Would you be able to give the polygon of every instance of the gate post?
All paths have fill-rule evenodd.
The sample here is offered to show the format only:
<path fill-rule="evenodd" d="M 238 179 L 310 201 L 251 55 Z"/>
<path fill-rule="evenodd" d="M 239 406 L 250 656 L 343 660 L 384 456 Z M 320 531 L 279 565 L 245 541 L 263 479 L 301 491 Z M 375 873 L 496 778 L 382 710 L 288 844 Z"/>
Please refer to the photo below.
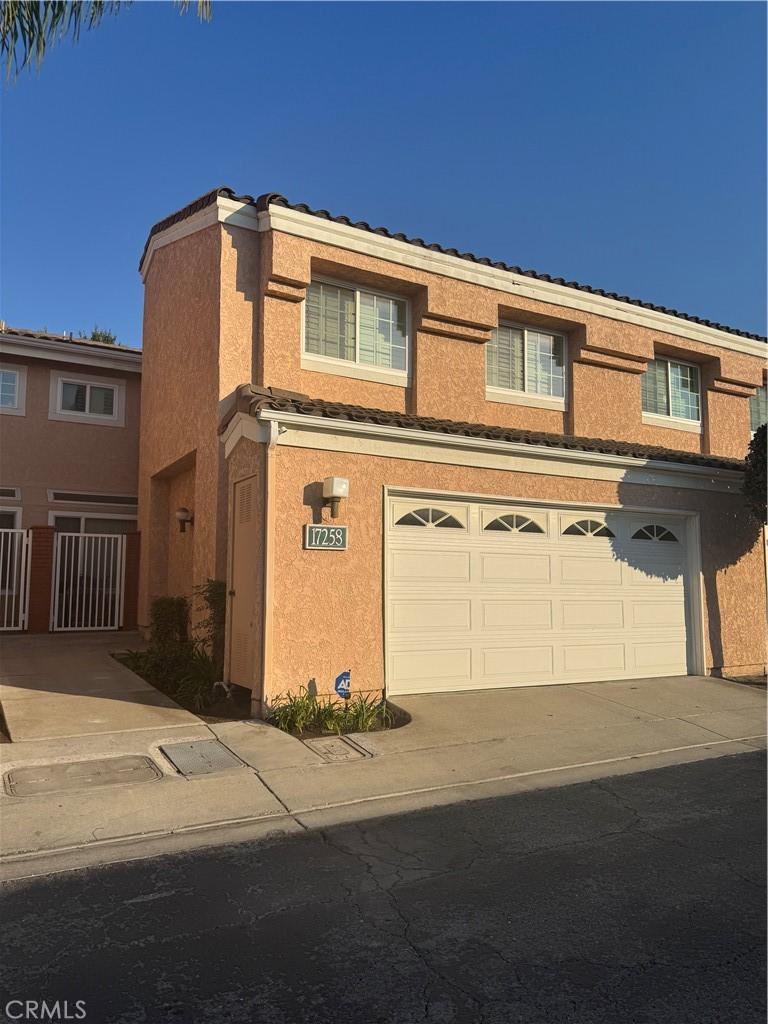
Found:
<path fill-rule="evenodd" d="M 139 560 L 140 548 L 140 532 L 134 532 L 125 534 L 125 566 L 123 604 L 123 621 L 122 630 L 137 630 Z"/>
<path fill-rule="evenodd" d="M 48 633 L 50 629 L 51 602 L 53 581 L 53 564 L 55 531 L 53 526 L 34 526 L 29 529 L 31 548 L 30 552 L 29 597 L 27 631 L 31 633 Z"/>

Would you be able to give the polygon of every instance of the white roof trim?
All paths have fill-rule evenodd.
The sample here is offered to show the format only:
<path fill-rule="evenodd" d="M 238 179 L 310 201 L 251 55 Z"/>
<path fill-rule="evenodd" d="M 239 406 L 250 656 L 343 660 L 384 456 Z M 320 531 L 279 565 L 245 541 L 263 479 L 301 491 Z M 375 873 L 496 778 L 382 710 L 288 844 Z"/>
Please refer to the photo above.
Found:
<path fill-rule="evenodd" d="M 222 436 L 227 458 L 242 437 L 264 443 L 267 424 L 276 423 L 286 429 L 277 435 L 279 445 L 312 448 L 435 463 L 441 463 L 516 472 L 678 488 L 736 493 L 740 491 L 742 473 L 730 470 L 553 447 L 524 444 L 492 439 L 418 430 L 264 409 L 255 418 L 246 413 L 235 414 Z"/>
<path fill-rule="evenodd" d="M 27 359 L 38 359 L 48 361 L 93 366 L 101 369 L 108 368 L 137 373 L 141 373 L 142 365 L 142 354 L 140 350 L 132 351 L 125 349 L 96 348 L 96 346 L 78 345 L 67 341 L 45 340 L 37 338 L 26 338 L 0 332 L 0 354 L 21 356 Z"/>
<path fill-rule="evenodd" d="M 413 268 L 512 294 L 634 324 L 649 329 L 713 345 L 765 359 L 768 354 L 767 344 L 668 314 L 571 288 L 479 264 L 474 264 L 455 256 L 417 247 L 412 244 L 276 205 L 271 205 L 268 211 L 257 213 L 254 206 L 220 196 L 214 204 L 152 237 L 141 267 L 141 277 L 145 278 L 155 249 L 217 222 L 259 231 L 276 230 Z"/>

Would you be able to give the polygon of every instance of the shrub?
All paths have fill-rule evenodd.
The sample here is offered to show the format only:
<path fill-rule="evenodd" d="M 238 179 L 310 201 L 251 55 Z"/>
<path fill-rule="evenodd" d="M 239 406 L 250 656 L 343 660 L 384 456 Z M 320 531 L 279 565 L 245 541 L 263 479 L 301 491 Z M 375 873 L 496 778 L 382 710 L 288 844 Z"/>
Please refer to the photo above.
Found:
<path fill-rule="evenodd" d="M 195 593 L 202 603 L 202 610 L 207 614 L 198 624 L 196 631 L 196 638 L 209 652 L 216 670 L 216 679 L 221 679 L 223 675 L 224 659 L 226 608 L 226 585 L 224 581 L 209 578 L 205 583 L 195 588 Z"/>
<path fill-rule="evenodd" d="M 193 650 L 187 664 L 182 670 L 175 695 L 175 699 L 181 704 L 196 711 L 200 711 L 214 702 L 214 687 L 218 677 L 217 667 L 212 657 L 202 647 L 196 646 Z"/>
<path fill-rule="evenodd" d="M 162 649 L 174 644 L 188 642 L 190 605 L 187 598 L 182 596 L 158 597 L 152 602 L 150 610 L 150 647 Z"/>

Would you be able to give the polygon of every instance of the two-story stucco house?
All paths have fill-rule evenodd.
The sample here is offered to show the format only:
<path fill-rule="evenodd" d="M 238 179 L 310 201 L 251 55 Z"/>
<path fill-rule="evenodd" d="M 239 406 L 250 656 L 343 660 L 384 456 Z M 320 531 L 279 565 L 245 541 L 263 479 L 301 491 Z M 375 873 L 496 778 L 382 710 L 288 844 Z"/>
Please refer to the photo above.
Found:
<path fill-rule="evenodd" d="M 761 531 L 748 517 L 740 494 L 741 468 L 752 430 L 765 416 L 765 339 L 652 304 L 484 259 L 266 195 L 256 200 L 218 188 L 153 227 L 140 264 L 145 286 L 144 359 L 139 514 L 143 539 L 139 621 L 155 595 L 187 591 L 210 575 L 229 579 L 228 677 L 253 691 L 254 708 L 313 679 L 322 693 L 344 669 L 351 669 L 353 690 L 398 694 L 703 673 L 747 673 L 761 669 L 765 659 L 765 560 Z M 306 525 L 346 526 L 318 538 L 333 549 L 310 549 Z M 341 486 L 336 519 L 322 493 L 327 477 L 349 482 Z M 176 520 L 185 508 L 194 518 L 184 533 Z"/>
<path fill-rule="evenodd" d="M 0 328 L 0 529 L 15 529 L 49 525 L 62 532 L 106 533 L 136 531 L 141 362 L 140 350 L 12 327 L 2 324 Z"/>

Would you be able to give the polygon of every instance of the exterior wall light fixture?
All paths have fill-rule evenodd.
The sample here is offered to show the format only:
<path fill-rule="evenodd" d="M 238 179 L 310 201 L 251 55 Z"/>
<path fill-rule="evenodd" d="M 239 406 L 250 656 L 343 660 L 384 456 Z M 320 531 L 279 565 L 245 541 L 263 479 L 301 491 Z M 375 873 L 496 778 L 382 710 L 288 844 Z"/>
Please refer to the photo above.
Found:
<path fill-rule="evenodd" d="M 348 479 L 337 477 L 328 477 L 323 480 L 323 493 L 324 505 L 330 505 L 332 518 L 337 518 L 340 501 L 349 497 L 349 483 Z"/>
<path fill-rule="evenodd" d="M 186 528 L 187 524 L 192 525 L 194 521 L 193 513 L 186 507 L 180 507 L 175 512 L 175 517 L 179 524 L 180 532 L 182 533 L 186 532 Z"/>

